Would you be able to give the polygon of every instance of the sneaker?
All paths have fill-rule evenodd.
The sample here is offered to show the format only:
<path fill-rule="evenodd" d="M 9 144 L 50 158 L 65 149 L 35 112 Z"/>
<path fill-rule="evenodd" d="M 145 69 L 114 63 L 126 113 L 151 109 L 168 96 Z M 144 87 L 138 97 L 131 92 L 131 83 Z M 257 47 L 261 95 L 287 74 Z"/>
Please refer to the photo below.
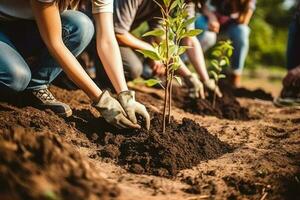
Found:
<path fill-rule="evenodd" d="M 293 107 L 299 109 L 300 109 L 300 98 L 285 98 L 279 97 L 274 100 L 274 104 L 278 107 Z"/>
<path fill-rule="evenodd" d="M 72 115 L 72 111 L 70 107 L 68 105 L 57 100 L 55 98 L 50 91 L 46 88 L 47 89 L 32 90 L 29 92 L 28 93 L 29 99 L 31 104 L 40 109 L 49 109 L 51 110 L 58 115 L 64 117 L 69 117 Z"/>

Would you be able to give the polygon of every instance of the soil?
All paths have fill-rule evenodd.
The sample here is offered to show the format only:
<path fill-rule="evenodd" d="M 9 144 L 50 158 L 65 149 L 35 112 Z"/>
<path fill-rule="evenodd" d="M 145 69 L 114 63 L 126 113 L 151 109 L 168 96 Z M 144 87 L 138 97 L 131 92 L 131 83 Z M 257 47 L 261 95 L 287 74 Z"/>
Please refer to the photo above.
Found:
<path fill-rule="evenodd" d="M 231 114 L 237 116 L 244 112 L 248 118 L 236 117 L 244 120 L 228 120 L 223 113 L 219 114 L 201 115 L 186 111 L 175 105 L 172 111 L 173 120 L 165 134 L 161 134 L 161 114 L 162 106 L 161 91 L 154 89 L 150 92 L 141 87 L 137 95 L 137 99 L 145 104 L 152 114 L 152 127 L 150 131 L 141 130 L 137 131 L 113 129 L 100 118 L 96 110 L 90 106 L 88 98 L 80 91 L 68 91 L 53 87 L 52 92 L 58 99 L 67 103 L 72 107 L 74 115 L 70 118 L 64 119 L 59 117 L 49 110 L 41 111 L 29 106 L 21 106 L 11 103 L 0 102 L 0 194 L 0 199 L 44 199 L 58 199 L 55 195 L 64 199 L 150 199 L 175 199 L 287 199 L 300 199 L 300 192 L 300 111 L 293 109 L 285 109 L 273 107 L 272 102 L 248 99 L 236 99 L 235 104 L 240 106 L 236 114 Z M 241 113 L 241 109 L 247 109 Z"/>
<path fill-rule="evenodd" d="M 0 199 L 5 200 L 9 200 L 52 199 L 85 199 L 89 200 L 96 199 L 114 199 L 118 197 L 120 190 L 116 185 L 110 183 L 95 172 L 93 167 L 86 158 L 84 158 L 76 151 L 64 142 L 57 136 L 50 132 L 29 130 L 19 127 L 11 130 L 5 129 L 0 130 L 0 186 Z"/>
<path fill-rule="evenodd" d="M 188 96 L 187 89 L 180 88 L 175 86 L 173 93 L 173 98 L 176 106 L 183 109 L 188 112 L 195 114 L 206 115 L 210 115 L 215 116 L 219 118 L 224 118 L 234 120 L 246 120 L 250 118 L 247 108 L 242 107 L 235 97 L 231 92 L 223 92 L 223 98 L 216 98 L 215 108 L 212 105 L 213 99 L 213 95 L 211 92 L 206 99 L 193 99 Z"/>
<path fill-rule="evenodd" d="M 273 98 L 272 94 L 268 93 L 261 89 L 250 90 L 246 88 L 242 87 L 243 88 L 238 88 L 234 89 L 233 94 L 234 92 L 234 96 L 239 97 L 254 99 L 259 99 L 269 101 L 273 101 L 274 98 Z"/>

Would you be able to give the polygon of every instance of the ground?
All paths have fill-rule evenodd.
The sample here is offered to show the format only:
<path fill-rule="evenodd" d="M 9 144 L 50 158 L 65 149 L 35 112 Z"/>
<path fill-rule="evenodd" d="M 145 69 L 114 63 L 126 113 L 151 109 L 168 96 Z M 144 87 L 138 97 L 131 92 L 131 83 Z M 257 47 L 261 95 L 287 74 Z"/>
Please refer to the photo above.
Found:
<path fill-rule="evenodd" d="M 41 111 L 29 106 L 21 107 L 10 103 L 0 102 L 0 189 L 0 199 L 8 200 L 15 199 L 163 199 L 177 200 L 220 199 L 300 199 L 300 110 L 288 108 L 275 108 L 271 101 L 243 98 L 238 98 L 241 107 L 248 109 L 247 118 L 231 120 L 220 117 L 193 114 L 174 106 L 172 114 L 175 118 L 168 134 L 161 137 L 158 126 L 150 134 L 151 138 L 144 132 L 128 132 L 112 131 L 99 117 L 96 110 L 90 106 L 88 98 L 80 91 L 68 91 L 55 87 L 50 88 L 57 98 L 69 104 L 74 112 L 73 117 L 66 119 L 60 118 L 50 111 Z M 137 93 L 137 97 L 154 113 L 162 110 L 161 90 L 140 89 Z M 156 126 L 159 121 L 153 121 Z M 184 163 L 179 162 L 180 158 Z"/>

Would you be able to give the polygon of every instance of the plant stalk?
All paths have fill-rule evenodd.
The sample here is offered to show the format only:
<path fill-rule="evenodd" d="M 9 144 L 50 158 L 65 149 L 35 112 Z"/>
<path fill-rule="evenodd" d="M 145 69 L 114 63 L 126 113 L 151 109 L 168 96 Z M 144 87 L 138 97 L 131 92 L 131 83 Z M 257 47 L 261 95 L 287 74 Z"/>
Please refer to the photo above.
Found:
<path fill-rule="evenodd" d="M 216 99 L 217 95 L 216 97 L 216 92 L 217 88 L 214 89 L 213 102 L 213 106 L 212 104 L 213 108 L 214 109 L 215 109 Z M 217 83 L 216 82 L 216 84 L 217 84 Z"/>
<path fill-rule="evenodd" d="M 169 107 L 168 120 L 168 124 L 172 123 L 171 122 L 171 113 L 172 109 L 171 111 L 172 105 L 172 96 L 173 84 L 174 72 L 172 69 L 171 74 L 171 79 L 169 85 Z"/>
<path fill-rule="evenodd" d="M 165 133 L 166 127 L 166 118 L 168 103 L 169 98 L 170 100 L 169 87 L 169 68 L 169 25 L 167 22 L 165 25 L 165 31 L 166 49 L 166 61 L 165 65 L 166 69 L 166 81 L 165 96 L 164 103 L 163 120 L 163 133 Z M 168 8 L 166 8 L 166 14 L 167 14 L 166 18 L 168 18 L 169 12 Z"/>

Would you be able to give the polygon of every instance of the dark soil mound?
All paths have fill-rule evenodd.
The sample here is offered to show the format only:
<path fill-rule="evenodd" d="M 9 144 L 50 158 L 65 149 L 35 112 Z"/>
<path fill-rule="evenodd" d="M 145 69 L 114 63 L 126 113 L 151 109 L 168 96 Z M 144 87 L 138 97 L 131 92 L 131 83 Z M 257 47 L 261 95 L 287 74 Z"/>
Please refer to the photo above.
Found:
<path fill-rule="evenodd" d="M 226 144 L 222 142 L 216 137 L 208 133 L 208 131 L 193 121 L 188 119 L 183 119 L 182 123 L 178 123 L 172 119 L 171 123 L 168 127 L 164 135 L 161 130 L 162 124 L 162 115 L 156 113 L 152 114 L 153 118 L 151 122 L 151 129 L 149 132 L 145 130 L 117 130 L 98 120 L 93 120 L 94 117 L 87 111 L 75 111 L 76 117 L 70 120 L 75 120 L 77 125 L 82 128 L 84 132 L 88 133 L 90 137 L 102 147 L 99 153 L 102 157 L 106 157 L 114 159 L 130 171 L 134 173 L 145 174 L 149 174 L 161 176 L 171 176 L 176 174 L 178 170 L 190 168 L 200 163 L 200 161 L 216 158 L 230 151 L 230 147 Z"/>
<path fill-rule="evenodd" d="M 29 200 L 34 199 L 38 200 L 45 199 L 51 199 L 55 200 L 62 199 L 78 200 L 85 199 L 89 200 L 100 199 L 115 199 L 119 194 L 119 190 L 115 185 L 110 183 L 99 176 L 96 169 L 88 162 L 82 158 L 78 152 L 50 132 L 37 132 L 31 129 L 15 128 L 12 130 L 5 129 L 0 131 L 0 199 L 19 200 Z"/>
<path fill-rule="evenodd" d="M 204 100 L 202 99 L 193 99 L 188 96 L 187 89 L 182 88 L 174 87 L 173 94 L 173 98 L 175 105 L 188 112 L 195 114 L 206 115 L 210 115 L 215 116 L 219 118 L 224 118 L 234 120 L 246 120 L 250 118 L 248 109 L 241 106 L 234 96 L 229 92 L 223 92 L 223 98 L 217 98 L 215 108 L 213 108 L 212 104 L 213 98 L 213 94 L 209 94 L 208 98 Z"/>
<path fill-rule="evenodd" d="M 239 97 L 254 99 L 259 99 L 269 101 L 273 101 L 273 96 L 269 93 L 268 93 L 261 89 L 251 90 L 250 90 L 246 88 L 235 88 L 237 89 L 233 89 L 233 92 L 234 96 Z"/>

